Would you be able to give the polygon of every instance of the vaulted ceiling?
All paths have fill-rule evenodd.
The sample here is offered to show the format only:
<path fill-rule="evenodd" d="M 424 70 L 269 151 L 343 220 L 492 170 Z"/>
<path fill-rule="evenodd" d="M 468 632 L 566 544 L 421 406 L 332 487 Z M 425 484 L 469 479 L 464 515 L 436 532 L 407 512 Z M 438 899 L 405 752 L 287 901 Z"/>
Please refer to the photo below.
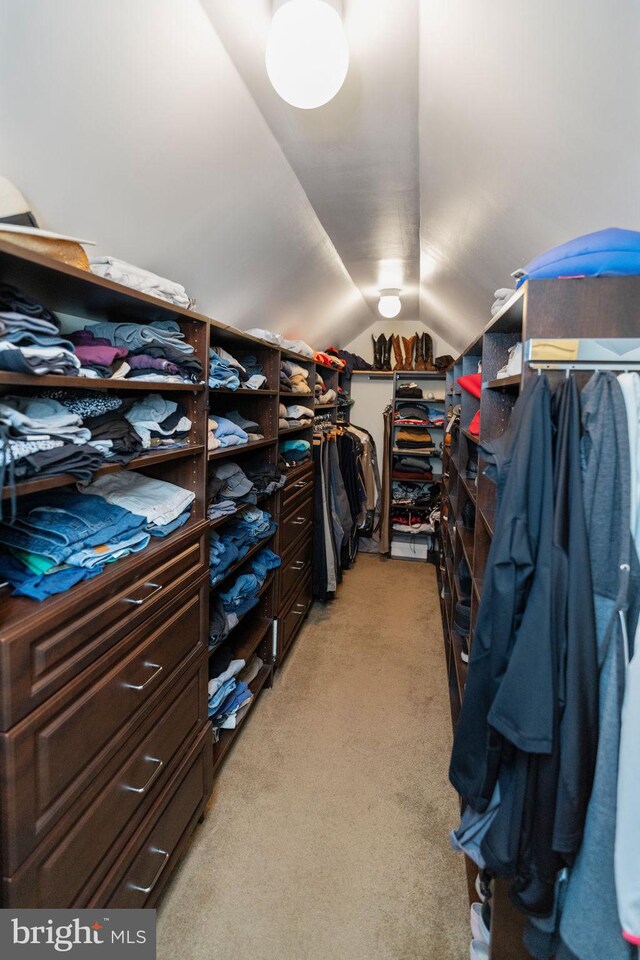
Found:
<path fill-rule="evenodd" d="M 487 321 L 494 288 L 509 284 L 510 272 L 544 249 L 580 233 L 612 225 L 637 227 L 640 221 L 640 57 L 640 7 L 625 0 L 537 0 L 344 0 L 344 18 L 352 55 L 346 83 L 333 102 L 315 111 L 299 111 L 280 100 L 267 81 L 263 60 L 272 0 L 54 0 L 0 0 L 0 172 L 20 186 L 44 226 L 97 240 L 96 252 L 114 254 L 184 282 L 202 310 L 241 327 L 268 326 L 320 345 L 349 342 L 375 320 L 378 288 L 401 285 L 404 309 L 398 321 L 421 321 L 460 348 Z"/>

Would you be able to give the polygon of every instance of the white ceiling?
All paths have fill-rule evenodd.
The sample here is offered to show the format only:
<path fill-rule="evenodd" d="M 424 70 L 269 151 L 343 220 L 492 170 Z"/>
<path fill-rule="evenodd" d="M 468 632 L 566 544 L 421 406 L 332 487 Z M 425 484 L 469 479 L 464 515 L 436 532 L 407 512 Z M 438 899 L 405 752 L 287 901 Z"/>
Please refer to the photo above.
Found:
<path fill-rule="evenodd" d="M 0 0 L 0 172 L 21 187 L 44 226 L 97 239 L 97 252 L 115 254 L 184 282 L 204 311 L 241 327 L 264 326 L 304 337 L 319 346 L 349 342 L 373 322 L 378 286 L 393 285 L 384 275 L 385 260 L 402 271 L 403 320 L 424 322 L 443 339 L 461 348 L 488 319 L 493 289 L 509 283 L 509 273 L 539 252 L 578 234 L 611 225 L 637 228 L 640 222 L 640 5 L 624 0 L 484 0 L 343 0 L 352 61 L 346 84 L 332 103 L 316 111 L 298 111 L 281 102 L 266 80 L 264 56 L 271 0 Z"/>

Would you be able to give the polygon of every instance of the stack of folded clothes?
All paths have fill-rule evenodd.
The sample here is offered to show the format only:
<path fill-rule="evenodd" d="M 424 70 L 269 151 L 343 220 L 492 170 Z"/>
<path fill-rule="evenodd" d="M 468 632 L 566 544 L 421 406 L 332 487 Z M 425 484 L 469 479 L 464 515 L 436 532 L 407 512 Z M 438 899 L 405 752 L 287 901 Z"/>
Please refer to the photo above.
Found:
<path fill-rule="evenodd" d="M 412 506 L 432 509 L 438 501 L 439 495 L 439 487 L 435 486 L 428 479 L 423 481 L 407 481 L 393 480 L 392 485 L 392 503 L 397 506 Z"/>
<path fill-rule="evenodd" d="M 248 685 L 258 676 L 264 665 L 263 661 L 255 654 L 247 665 L 244 660 L 232 660 L 220 674 L 209 682 L 209 715 L 217 738 L 219 729 L 235 729 L 246 714 L 254 696 Z M 219 668 L 217 663 L 213 669 Z"/>
<path fill-rule="evenodd" d="M 184 342 L 184 334 L 175 320 L 162 320 L 144 324 L 129 322 L 118 323 L 104 322 L 87 324 L 83 330 L 68 334 L 82 363 L 81 375 L 100 378 L 165 382 L 201 382 L 203 373 L 201 364 L 194 355 L 194 346 Z"/>
<path fill-rule="evenodd" d="M 227 419 L 246 432 L 249 442 L 251 442 L 264 439 L 264 434 L 261 425 L 257 422 L 242 415 L 237 409 L 227 413 Z"/>
<path fill-rule="evenodd" d="M 435 527 L 430 517 L 424 514 L 414 514 L 410 513 L 406 515 L 392 516 L 391 520 L 392 524 L 392 529 L 396 532 L 410 535 L 423 534 L 433 534 L 435 531 Z"/>
<path fill-rule="evenodd" d="M 334 404 L 337 399 L 337 394 L 335 390 L 331 388 L 327 389 L 322 381 L 320 393 L 318 390 L 318 384 L 316 384 L 316 394 L 315 398 L 317 403 L 324 405 L 329 404 Z"/>
<path fill-rule="evenodd" d="M 282 487 L 283 487 L 286 481 L 286 475 L 280 472 L 275 465 L 265 461 L 259 461 L 255 463 L 245 464 L 244 470 L 247 477 L 252 483 L 254 492 L 250 495 L 263 496 L 267 496 L 272 494 Z"/>
<path fill-rule="evenodd" d="M 151 394 L 133 402 L 124 415 L 140 437 L 144 448 L 148 449 L 156 447 L 171 447 L 183 445 L 187 438 L 193 422 L 187 417 L 185 408 L 180 401 L 169 400 L 158 394 Z"/>
<path fill-rule="evenodd" d="M 49 374 L 68 375 L 80 375 L 81 361 L 75 354 L 73 343 L 60 335 L 60 323 L 57 317 L 40 304 L 27 297 L 15 288 L 8 285 L 0 285 L 0 370 L 23 374 L 42 375 Z"/>
<path fill-rule="evenodd" d="M 320 373 L 316 370 L 315 376 L 314 393 L 315 401 L 320 403 L 320 398 L 326 391 L 326 387 L 323 379 Z"/>
<path fill-rule="evenodd" d="M 125 471 L 99 479 L 79 492 L 56 491 L 54 495 L 45 493 L 21 500 L 15 521 L 0 524 L 0 577 L 12 585 L 14 594 L 43 600 L 103 571 L 106 564 L 143 549 L 148 545 L 151 536 L 166 536 L 187 521 L 195 494 L 169 483 Z"/>
<path fill-rule="evenodd" d="M 207 517 L 214 520 L 236 512 L 240 504 L 249 503 L 255 503 L 257 499 L 257 492 L 252 481 L 238 464 L 230 461 L 210 465 L 207 492 L 209 502 L 207 512 Z"/>
<path fill-rule="evenodd" d="M 423 394 L 422 389 L 414 382 L 409 382 L 411 383 L 399 385 L 396 390 L 396 397 L 400 398 L 423 399 Z"/>
<path fill-rule="evenodd" d="M 308 426 L 312 425 L 314 416 L 314 411 L 304 406 L 298 404 L 294 404 L 287 407 L 280 405 L 283 409 L 279 411 L 280 415 L 279 422 L 283 420 L 285 429 L 295 427 Z"/>
<path fill-rule="evenodd" d="M 149 271 L 113 257 L 91 257 L 90 262 L 90 271 L 96 275 L 187 309 L 193 306 L 194 301 L 189 298 L 184 287 L 180 284 L 157 275 Z"/>
<path fill-rule="evenodd" d="M 395 423 L 397 425 L 442 427 L 444 424 L 444 416 L 443 411 L 438 408 L 430 407 L 426 402 L 413 403 L 404 402 L 396 404 Z"/>
<path fill-rule="evenodd" d="M 402 455 L 394 457 L 392 472 L 392 478 L 400 480 L 416 480 L 420 481 L 431 480 L 433 477 L 433 471 L 429 458 L 417 458 Z"/>
<path fill-rule="evenodd" d="M 352 406 L 355 402 L 349 394 L 345 392 L 342 386 L 338 387 L 337 402 L 339 407 L 345 407 Z"/>
<path fill-rule="evenodd" d="M 247 432 L 229 419 L 215 414 L 209 417 L 209 433 L 208 442 L 209 450 L 220 448 L 243 445 L 249 442 L 249 438 Z"/>
<path fill-rule="evenodd" d="M 310 359 L 314 359 L 314 352 L 312 348 L 302 340 L 291 340 L 284 338 L 281 334 L 260 328 L 250 328 L 246 333 L 271 344 L 277 345 Z"/>
<path fill-rule="evenodd" d="M 435 445 L 432 437 L 428 429 L 424 426 L 404 425 L 400 425 L 397 430 L 395 440 L 395 446 L 399 449 L 413 450 L 423 452 L 435 452 Z"/>
<path fill-rule="evenodd" d="M 279 466 L 281 470 L 308 461 L 311 457 L 311 445 L 309 441 L 300 439 L 289 439 L 281 442 L 279 446 Z"/>
<path fill-rule="evenodd" d="M 211 600 L 209 630 L 209 649 L 212 650 L 219 646 L 238 623 L 241 617 L 258 604 L 260 591 L 265 582 L 270 571 L 280 566 L 281 562 L 280 558 L 268 548 L 264 548 L 254 558 L 246 573 L 241 574 L 228 591 L 214 593 Z"/>
<path fill-rule="evenodd" d="M 212 585 L 219 583 L 225 576 L 231 566 L 242 560 L 254 545 L 274 535 L 278 525 L 267 512 L 254 507 L 243 512 L 238 519 L 225 524 L 222 534 L 212 529 L 210 543 L 210 581 Z"/>
<path fill-rule="evenodd" d="M 291 361 L 283 360 L 281 363 L 281 385 L 295 393 L 307 395 L 312 392 L 308 383 L 309 375 L 309 371 L 305 368 Z"/>
<path fill-rule="evenodd" d="M 210 349 L 209 385 L 211 389 L 222 388 L 233 390 L 240 388 L 256 390 L 264 387 L 266 383 L 266 377 L 255 355 L 248 355 L 243 357 L 241 362 L 222 347 L 218 346 Z"/>
<path fill-rule="evenodd" d="M 346 361 L 337 355 L 316 351 L 314 354 L 314 358 L 317 362 L 332 366 L 336 369 L 340 370 L 344 369 L 346 365 Z"/>

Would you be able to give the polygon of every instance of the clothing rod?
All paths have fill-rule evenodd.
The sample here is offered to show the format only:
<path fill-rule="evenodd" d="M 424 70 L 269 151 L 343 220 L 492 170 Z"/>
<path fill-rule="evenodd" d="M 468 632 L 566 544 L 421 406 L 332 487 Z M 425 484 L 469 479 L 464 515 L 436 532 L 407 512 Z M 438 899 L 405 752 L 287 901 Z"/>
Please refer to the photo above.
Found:
<path fill-rule="evenodd" d="M 544 370 L 563 370 L 568 372 L 609 371 L 632 372 L 640 372 L 640 363 L 633 364 L 622 362 L 587 362 L 583 363 L 579 362 L 561 362 L 551 361 L 547 362 L 535 361 L 528 361 L 528 366 L 532 369 L 536 369 L 540 373 Z"/>

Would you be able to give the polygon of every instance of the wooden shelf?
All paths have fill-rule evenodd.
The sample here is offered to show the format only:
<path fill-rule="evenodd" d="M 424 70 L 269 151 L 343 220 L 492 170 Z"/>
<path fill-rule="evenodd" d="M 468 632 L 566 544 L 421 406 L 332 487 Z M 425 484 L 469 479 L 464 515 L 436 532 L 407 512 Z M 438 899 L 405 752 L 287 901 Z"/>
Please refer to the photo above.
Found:
<path fill-rule="evenodd" d="M 306 393 L 302 393 L 297 391 L 293 391 L 282 389 L 278 392 L 280 397 L 291 397 L 298 398 L 301 404 L 304 405 L 304 401 L 309 402 L 313 397 L 313 393 L 310 392 Z"/>
<path fill-rule="evenodd" d="M 279 438 L 290 434 L 293 434 L 313 429 L 313 422 L 311 424 L 285 428 L 279 428 Z"/>
<path fill-rule="evenodd" d="M 209 387 L 209 391 L 210 399 L 216 395 L 228 395 L 236 397 L 267 396 L 277 396 L 280 391 L 269 389 L 246 389 L 240 388 L 233 390 L 229 388 L 218 387 L 214 388 Z"/>
<path fill-rule="evenodd" d="M 273 630 L 274 619 L 259 617 L 249 630 L 243 641 L 234 646 L 233 653 L 233 659 L 244 659 L 247 664 L 251 657 L 265 639 L 268 633 Z"/>
<path fill-rule="evenodd" d="M 519 373 L 518 375 L 501 378 L 488 381 L 483 385 L 484 389 L 495 390 L 506 390 L 519 392 L 521 383 L 521 376 Z"/>
<path fill-rule="evenodd" d="M 290 359 L 297 363 L 315 365 L 315 361 L 313 357 L 310 358 L 299 354 L 294 351 L 288 349 L 281 346 L 274 345 L 280 351 L 281 358 Z"/>
<path fill-rule="evenodd" d="M 237 735 L 244 725 L 254 706 L 259 693 L 272 676 L 273 668 L 271 664 L 265 664 L 256 677 L 249 685 L 249 688 L 253 694 L 248 710 L 236 728 L 229 730 L 221 730 L 218 742 L 214 744 L 213 751 L 213 768 L 214 776 L 228 751 L 232 745 Z"/>
<path fill-rule="evenodd" d="M 477 490 L 472 481 L 471 481 L 465 476 L 463 472 L 459 472 L 459 478 L 462 483 L 467 494 L 471 500 L 475 505 L 477 501 Z"/>
<path fill-rule="evenodd" d="M 111 473 L 127 470 L 135 470 L 158 466 L 172 461 L 194 456 L 204 453 L 204 444 L 191 444 L 175 450 L 159 451 L 150 452 L 136 457 L 124 465 L 119 463 L 107 463 L 94 472 L 92 479 Z M 77 478 L 70 474 L 62 474 L 36 477 L 19 481 L 16 485 L 16 496 L 23 496 L 58 488 L 78 482 Z M 11 489 L 6 485 L 2 490 L 2 499 L 8 499 L 11 495 Z"/>
<path fill-rule="evenodd" d="M 38 388 L 102 390 L 160 392 L 202 392 L 205 388 L 204 383 L 197 383 L 183 382 L 179 383 L 156 381 L 97 378 L 87 378 L 76 376 L 64 376 L 51 374 L 40 376 L 34 375 L 9 373 L 2 371 L 0 375 L 0 387 L 7 387 L 24 386 Z"/>
<path fill-rule="evenodd" d="M 479 444 L 479 437 L 471 433 L 466 429 L 461 429 L 461 433 L 471 442 L 475 444 Z"/>
<path fill-rule="evenodd" d="M 314 405 L 315 409 L 318 410 L 326 409 L 328 410 L 337 408 L 338 404 L 336 403 L 325 404 L 321 404 L 316 401 Z"/>
<path fill-rule="evenodd" d="M 270 438 L 246 443 L 223 448 L 216 448 L 208 453 L 208 460 L 218 459 L 222 459 L 229 456 L 234 457 L 255 450 L 264 448 L 277 443 L 277 438 Z"/>

